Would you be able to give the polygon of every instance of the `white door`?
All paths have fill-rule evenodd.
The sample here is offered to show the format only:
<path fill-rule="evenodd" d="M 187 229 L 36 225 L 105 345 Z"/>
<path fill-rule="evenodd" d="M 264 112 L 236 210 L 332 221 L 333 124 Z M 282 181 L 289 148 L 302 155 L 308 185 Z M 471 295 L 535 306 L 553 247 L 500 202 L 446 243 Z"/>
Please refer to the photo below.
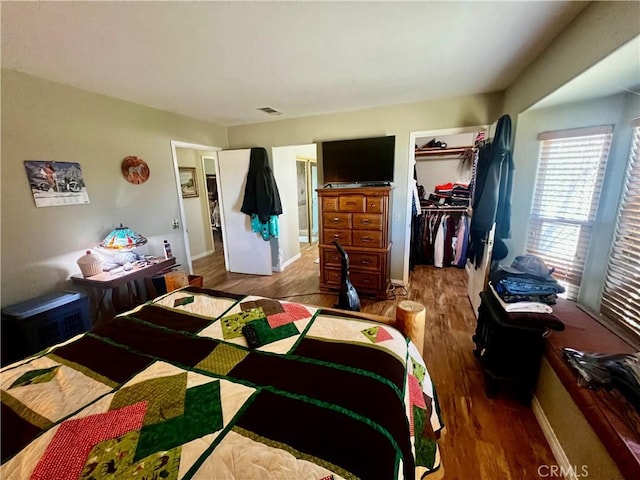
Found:
<path fill-rule="evenodd" d="M 250 155 L 250 149 L 219 151 L 217 162 L 220 192 L 220 201 L 223 231 L 225 257 L 229 271 L 237 273 L 264 275 L 272 275 L 271 251 L 270 242 L 263 240 L 260 234 L 252 231 L 250 217 L 240 211 L 243 201 L 247 174 L 249 169 Z"/>

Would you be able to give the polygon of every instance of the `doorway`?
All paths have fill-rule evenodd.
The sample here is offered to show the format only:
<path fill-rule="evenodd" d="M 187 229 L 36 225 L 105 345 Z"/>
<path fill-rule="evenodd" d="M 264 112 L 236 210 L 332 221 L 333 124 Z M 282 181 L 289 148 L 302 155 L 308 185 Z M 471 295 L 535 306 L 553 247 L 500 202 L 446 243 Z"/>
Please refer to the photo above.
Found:
<path fill-rule="evenodd" d="M 216 168 L 216 157 L 203 155 L 202 159 L 205 176 L 205 185 L 209 208 L 208 216 L 210 224 L 210 228 L 212 241 L 212 248 L 214 253 L 224 255 L 223 245 L 222 226 L 220 200 L 218 190 Z"/>
<path fill-rule="evenodd" d="M 318 198 L 316 190 L 318 185 L 317 167 L 317 163 L 316 159 L 296 156 L 297 199 L 298 205 L 299 242 L 302 244 L 312 244 L 318 242 Z"/>
<path fill-rule="evenodd" d="M 208 192 L 206 174 L 207 169 L 212 167 L 214 175 L 216 171 L 215 159 L 220 148 L 216 147 L 171 140 L 171 145 L 180 214 L 180 220 L 175 222 L 174 229 L 182 228 L 186 265 L 188 272 L 193 275 L 193 268 L 192 261 L 213 253 L 213 244 L 211 222 L 211 213 L 208 198 Z M 194 194 L 184 196 L 181 187 L 181 175 L 179 171 L 183 168 L 192 169 L 195 173 Z M 211 166 L 205 166 L 205 157 L 210 159 Z"/>

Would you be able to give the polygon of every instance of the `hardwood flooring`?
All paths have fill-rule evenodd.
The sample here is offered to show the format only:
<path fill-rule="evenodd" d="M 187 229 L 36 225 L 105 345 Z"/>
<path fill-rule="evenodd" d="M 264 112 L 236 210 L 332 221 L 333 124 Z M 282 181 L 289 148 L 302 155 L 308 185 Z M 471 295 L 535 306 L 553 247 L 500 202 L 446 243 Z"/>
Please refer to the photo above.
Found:
<path fill-rule="evenodd" d="M 436 388 L 446 428 L 440 442 L 444 478 L 448 480 L 515 480 L 538 479 L 538 466 L 557 464 L 530 407 L 520 404 L 510 392 L 500 390 L 494 398 L 488 400 L 484 391 L 484 382 L 480 366 L 472 351 L 474 347 L 472 337 L 475 327 L 475 318 L 466 293 L 466 272 L 457 268 L 438 269 L 420 264 L 411 274 L 408 292 L 398 286 L 394 290 L 397 298 L 384 301 L 361 298 L 362 311 L 390 317 L 395 317 L 395 305 L 404 298 L 422 303 L 426 308 L 425 359 Z M 247 293 L 322 306 L 334 306 L 338 295 L 319 292 L 319 267 L 314 261 L 318 256 L 318 249 L 315 245 L 304 247 L 301 258 L 287 267 L 285 271 L 268 277 L 226 273 L 221 249 L 214 254 L 194 262 L 194 273 L 204 276 L 204 286 L 235 293 Z"/>

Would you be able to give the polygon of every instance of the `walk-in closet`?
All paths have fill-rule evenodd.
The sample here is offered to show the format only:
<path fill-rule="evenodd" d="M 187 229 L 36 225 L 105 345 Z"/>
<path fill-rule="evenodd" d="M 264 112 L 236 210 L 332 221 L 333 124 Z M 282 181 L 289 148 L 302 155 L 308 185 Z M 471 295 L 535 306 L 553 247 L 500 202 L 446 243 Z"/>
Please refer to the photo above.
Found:
<path fill-rule="evenodd" d="M 426 134 L 415 138 L 414 197 L 412 203 L 412 218 L 410 262 L 411 266 L 422 264 L 431 265 L 439 268 L 448 267 L 464 268 L 466 261 L 466 251 L 468 243 L 469 225 L 468 209 L 472 203 L 474 172 L 477 150 L 475 145 L 484 140 L 484 130 L 479 129 L 476 131 L 449 135 Z"/>

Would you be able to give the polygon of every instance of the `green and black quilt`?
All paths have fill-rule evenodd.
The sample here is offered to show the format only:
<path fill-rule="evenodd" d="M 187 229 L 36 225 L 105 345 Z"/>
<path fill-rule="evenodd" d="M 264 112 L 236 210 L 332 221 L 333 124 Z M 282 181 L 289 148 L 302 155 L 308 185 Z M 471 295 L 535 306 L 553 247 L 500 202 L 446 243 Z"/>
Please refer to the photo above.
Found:
<path fill-rule="evenodd" d="M 1 370 L 1 479 L 138 479 L 143 480 L 200 479 L 376 479 L 421 478 L 440 469 L 440 458 L 436 440 L 442 424 L 432 382 L 418 350 L 392 327 L 295 303 L 189 287 L 170 293 L 111 320 L 97 325 L 89 332 Z M 245 334 L 249 325 L 256 340 L 249 349 Z"/>

